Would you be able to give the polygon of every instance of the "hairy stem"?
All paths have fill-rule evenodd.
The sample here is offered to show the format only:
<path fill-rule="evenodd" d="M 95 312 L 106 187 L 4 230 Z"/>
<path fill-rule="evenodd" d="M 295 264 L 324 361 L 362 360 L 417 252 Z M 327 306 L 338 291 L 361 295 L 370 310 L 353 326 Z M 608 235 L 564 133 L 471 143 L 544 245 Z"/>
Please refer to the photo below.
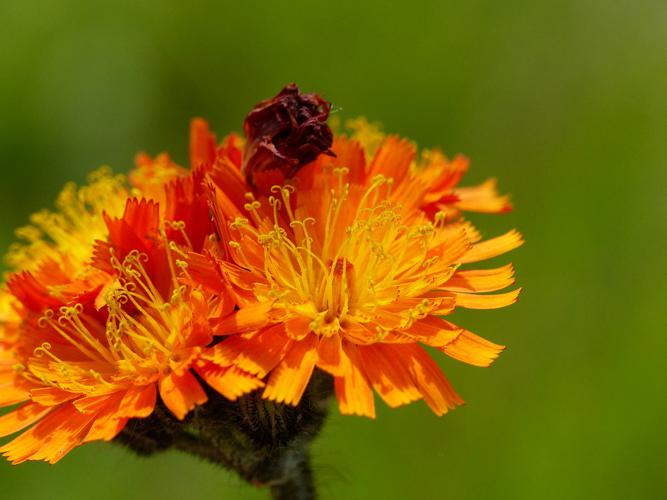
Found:
<path fill-rule="evenodd" d="M 314 500 L 316 496 L 314 481 L 308 452 L 301 452 L 293 451 L 290 453 L 286 453 L 282 459 L 283 471 L 283 481 L 274 483 L 270 485 L 271 492 L 273 500 Z"/>
<path fill-rule="evenodd" d="M 173 444 L 174 448 L 184 452 L 204 459 L 215 464 L 220 465 L 228 469 L 233 469 L 234 465 L 231 459 L 220 450 L 209 442 L 206 442 L 185 432 L 174 438 Z"/>
<path fill-rule="evenodd" d="M 294 406 L 263 400 L 261 392 L 250 393 L 232 402 L 213 390 L 207 388 L 208 402 L 197 408 L 183 421 L 177 420 L 159 400 L 151 417 L 143 419 L 132 419 L 116 440 L 141 455 L 149 455 L 170 449 L 176 449 L 201 458 L 235 472 L 248 483 L 269 489 L 276 500 L 313 500 L 316 496 L 309 454 L 310 443 L 319 433 L 326 418 L 329 399 L 333 392 L 333 382 L 330 376 L 316 371 L 298 406 Z"/>

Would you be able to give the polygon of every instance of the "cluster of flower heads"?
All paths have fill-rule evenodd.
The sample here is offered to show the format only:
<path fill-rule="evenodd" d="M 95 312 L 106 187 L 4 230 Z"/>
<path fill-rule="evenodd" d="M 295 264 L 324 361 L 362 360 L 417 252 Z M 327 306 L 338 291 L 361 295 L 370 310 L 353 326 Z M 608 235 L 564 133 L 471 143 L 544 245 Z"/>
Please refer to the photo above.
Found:
<path fill-rule="evenodd" d="M 24 431 L 0 449 L 10 461 L 43 460 L 54 463 L 81 443 L 115 438 L 130 419 L 150 416 L 159 398 L 177 419 L 183 419 L 214 390 L 232 400 L 258 389 L 267 400 L 297 405 L 316 368 L 333 376 L 340 412 L 374 417 L 374 391 L 392 408 L 421 399 L 439 416 L 462 402 L 422 345 L 431 346 L 456 359 L 479 367 L 491 364 L 503 348 L 443 319 L 457 307 L 484 309 L 504 307 L 516 301 L 518 290 L 494 294 L 514 283 L 512 265 L 478 271 L 464 266 L 506 253 L 523 243 L 515 230 L 486 241 L 462 215 L 466 211 L 497 213 L 511 209 L 507 197 L 497 195 L 493 180 L 471 188 L 457 186 L 469 165 L 464 157 L 449 159 L 436 150 L 418 152 L 412 142 L 384 133 L 363 119 L 351 121 L 346 132 L 334 136 L 326 125 L 329 105 L 315 94 L 303 94 L 290 85 L 273 99 L 260 103 L 245 119 L 245 138 L 233 134 L 218 143 L 203 120 L 192 121 L 189 169 L 176 165 L 165 153 L 154 159 L 140 154 L 136 168 L 126 177 L 101 168 L 84 188 L 68 184 L 57 201 L 57 210 L 39 212 L 17 233 L 22 242 L 11 248 L 6 259 L 11 271 L 0 291 L 0 407 L 20 405 L 0 418 L 0 437 Z"/>

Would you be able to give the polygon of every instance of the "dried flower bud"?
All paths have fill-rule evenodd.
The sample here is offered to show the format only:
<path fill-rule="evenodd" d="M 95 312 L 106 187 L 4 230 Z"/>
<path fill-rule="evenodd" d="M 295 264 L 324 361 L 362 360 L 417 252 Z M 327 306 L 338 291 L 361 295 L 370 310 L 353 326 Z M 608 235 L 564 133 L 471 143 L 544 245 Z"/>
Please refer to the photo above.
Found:
<path fill-rule="evenodd" d="M 295 84 L 291 83 L 284 87 L 274 98 L 262 101 L 247 115 L 244 124 L 244 130 L 247 140 L 244 155 L 242 172 L 250 185 L 255 185 L 255 177 L 258 173 L 279 170 L 285 178 L 290 178 L 304 165 L 314 160 L 322 153 L 335 157 L 331 149 L 333 141 L 333 134 L 326 122 L 330 111 L 330 104 L 317 94 L 303 94 Z"/>

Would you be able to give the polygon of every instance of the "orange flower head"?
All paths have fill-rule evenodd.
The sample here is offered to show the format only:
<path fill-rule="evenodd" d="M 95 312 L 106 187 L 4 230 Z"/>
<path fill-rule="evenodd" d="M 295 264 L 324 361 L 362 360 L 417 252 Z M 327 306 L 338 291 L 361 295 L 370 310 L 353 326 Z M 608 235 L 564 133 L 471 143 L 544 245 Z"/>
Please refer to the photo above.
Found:
<path fill-rule="evenodd" d="M 522 244 L 521 236 L 514 231 L 481 243 L 479 233 L 460 216 L 462 211 L 502 212 L 508 210 L 508 199 L 497 195 L 492 185 L 463 189 L 456 186 L 468 164 L 462 157 L 451 161 L 437 151 L 426 152 L 418 159 L 415 147 L 405 140 L 364 129 L 365 137 L 380 137 L 373 151 L 367 151 L 356 137 L 337 136 L 333 144 L 334 157 L 322 155 L 292 175 L 273 176 L 278 181 L 267 194 L 244 183 L 233 155 L 221 150 L 222 157 L 209 173 L 212 205 L 222 239 L 218 249 L 207 248 L 203 257 L 190 256 L 191 270 L 201 277 L 217 273 L 226 278 L 240 308 L 214 325 L 215 333 L 229 336 L 214 348 L 210 359 L 220 363 L 232 363 L 259 377 L 268 377 L 264 398 L 297 405 L 316 367 L 333 375 L 341 412 L 375 416 L 372 387 L 392 408 L 421 398 L 439 415 L 462 402 L 421 345 L 430 345 L 457 359 L 477 366 L 488 366 L 503 348 L 441 318 L 459 307 L 486 309 L 512 305 L 520 290 L 488 295 L 514 283 L 512 265 L 483 270 L 465 269 L 465 265 L 500 255 Z M 239 190 L 245 186 L 245 198 L 239 198 Z"/>
<path fill-rule="evenodd" d="M 165 153 L 154 158 L 140 153 L 136 167 L 126 179 L 101 168 L 82 189 L 69 184 L 58 199 L 56 211 L 41 211 L 17 234 L 23 242 L 10 248 L 7 259 L 11 273 L 0 287 L 0 408 L 21 405 L 0 417 L 0 437 L 22 432 L 0 450 L 10 461 L 43 460 L 54 463 L 83 442 L 116 439 L 129 421 L 165 413 L 177 425 L 196 407 L 212 400 L 186 421 L 201 431 L 203 418 L 257 388 L 265 400 L 301 407 L 311 404 L 305 394 L 316 368 L 332 377 L 341 413 L 375 417 L 374 391 L 392 408 L 421 399 L 439 416 L 462 402 L 423 345 L 475 366 L 489 366 L 504 348 L 444 319 L 457 308 L 488 309 L 511 305 L 520 291 L 499 292 L 515 283 L 512 265 L 480 270 L 468 266 L 503 254 L 523 244 L 516 230 L 485 241 L 464 215 L 467 211 L 502 213 L 512 209 L 507 196 L 498 195 L 493 179 L 472 188 L 458 186 L 469 164 L 462 155 L 450 159 L 437 149 L 419 152 L 412 142 L 386 133 L 363 118 L 348 122 L 347 133 L 334 134 L 327 123 L 331 105 L 316 94 L 303 94 L 290 84 L 275 97 L 258 104 L 244 121 L 245 138 L 232 134 L 218 144 L 203 119 L 192 121 L 189 170 L 176 164 Z"/>
<path fill-rule="evenodd" d="M 123 179 L 104 172 L 95 177 L 91 185 L 77 190 L 69 186 L 58 203 L 59 213 L 43 213 L 32 220 L 49 238 L 41 238 L 36 227 L 20 232 L 29 238 L 28 244 L 11 250 L 10 261 L 18 267 L 0 293 L 0 407 L 22 403 L 18 409 L 0 417 L 0 437 L 29 428 L 0 450 L 13 464 L 35 459 L 55 463 L 77 445 L 94 440 L 110 440 L 117 436 L 131 418 L 145 418 L 153 412 L 158 396 L 175 417 L 182 420 L 189 411 L 208 400 L 200 379 L 231 400 L 264 384 L 233 366 L 216 364 L 202 357 L 213 339 L 208 317 L 228 313 L 234 306 L 223 297 L 207 297 L 200 287 L 189 286 L 184 259 L 188 252 L 198 251 L 214 230 L 203 190 L 201 173 L 185 171 L 163 161 L 150 162 L 144 159 L 131 177 L 133 186 L 126 189 Z M 149 194 L 163 202 L 130 197 L 130 193 Z"/>

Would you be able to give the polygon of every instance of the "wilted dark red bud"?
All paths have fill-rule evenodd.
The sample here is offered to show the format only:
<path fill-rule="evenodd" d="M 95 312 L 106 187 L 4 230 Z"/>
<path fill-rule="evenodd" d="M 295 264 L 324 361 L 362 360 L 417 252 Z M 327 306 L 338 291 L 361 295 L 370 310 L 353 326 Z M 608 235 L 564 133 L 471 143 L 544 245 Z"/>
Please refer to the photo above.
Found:
<path fill-rule="evenodd" d="M 314 160 L 321 154 L 335 156 L 331 149 L 333 141 L 333 134 L 326 122 L 330 111 L 330 104 L 317 94 L 303 94 L 295 84 L 287 84 L 274 98 L 260 102 L 247 116 L 244 123 L 244 130 L 247 140 L 244 153 L 242 172 L 250 185 L 255 185 L 255 176 L 260 173 L 278 169 L 285 178 L 290 178 L 304 165 Z"/>

